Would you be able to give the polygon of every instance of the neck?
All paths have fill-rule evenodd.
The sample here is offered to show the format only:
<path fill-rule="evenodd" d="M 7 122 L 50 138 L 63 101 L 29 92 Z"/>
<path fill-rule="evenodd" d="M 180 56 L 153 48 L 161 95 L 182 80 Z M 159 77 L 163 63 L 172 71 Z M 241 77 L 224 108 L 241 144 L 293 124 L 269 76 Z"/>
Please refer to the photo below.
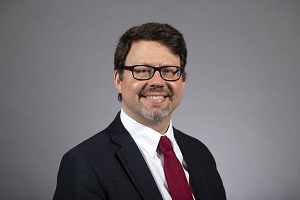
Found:
<path fill-rule="evenodd" d="M 144 125 L 158 132 L 163 135 L 164 134 L 166 133 L 169 127 L 170 123 L 170 119 L 166 120 L 156 121 L 150 121 L 150 123 L 148 119 L 148 123 L 141 123 Z"/>

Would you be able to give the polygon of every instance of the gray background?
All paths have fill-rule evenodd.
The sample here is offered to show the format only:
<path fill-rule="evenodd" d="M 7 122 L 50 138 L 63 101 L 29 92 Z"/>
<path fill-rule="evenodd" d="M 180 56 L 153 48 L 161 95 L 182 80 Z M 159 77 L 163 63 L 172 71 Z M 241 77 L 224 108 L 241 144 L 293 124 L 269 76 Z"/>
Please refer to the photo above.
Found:
<path fill-rule="evenodd" d="M 214 155 L 227 192 L 228 200 L 299 200 L 300 182 L 300 105 L 300 1 L 294 0 L 250 0 L 246 1 L 230 0 L 184 1 L 98 0 L 25 0 L 0 0 L 0 134 L 0 154 L 1 158 L 0 173 L 0 199 L 51 199 L 56 185 L 56 177 L 61 157 L 67 150 L 103 129 L 110 123 L 120 108 L 113 82 L 113 53 L 119 36 L 131 26 L 151 21 L 156 21 L 170 23 L 184 33 L 188 45 L 189 53 L 187 68 L 189 74 L 182 104 L 174 114 L 174 125 L 181 130 L 203 141 L 210 149 Z"/>

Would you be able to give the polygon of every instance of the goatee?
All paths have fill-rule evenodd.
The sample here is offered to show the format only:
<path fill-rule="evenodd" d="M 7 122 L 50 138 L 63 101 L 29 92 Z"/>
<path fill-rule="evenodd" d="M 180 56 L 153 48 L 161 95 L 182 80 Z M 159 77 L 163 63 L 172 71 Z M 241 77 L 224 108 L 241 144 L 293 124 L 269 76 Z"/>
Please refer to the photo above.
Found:
<path fill-rule="evenodd" d="M 148 109 L 146 108 L 142 105 L 140 105 L 139 110 L 140 110 L 140 114 L 145 118 L 152 121 L 160 121 L 167 117 L 170 113 L 170 109 L 171 105 L 169 103 L 168 107 L 160 110 L 158 106 L 153 109 L 152 108 Z M 154 110 L 157 109 L 159 110 Z"/>

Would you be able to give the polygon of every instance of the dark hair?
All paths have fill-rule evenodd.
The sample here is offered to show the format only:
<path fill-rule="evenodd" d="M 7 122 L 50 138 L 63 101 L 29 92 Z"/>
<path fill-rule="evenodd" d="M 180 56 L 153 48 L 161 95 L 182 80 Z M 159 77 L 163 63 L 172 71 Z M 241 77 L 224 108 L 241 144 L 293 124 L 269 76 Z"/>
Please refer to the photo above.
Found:
<path fill-rule="evenodd" d="M 146 23 L 139 26 L 135 26 L 131 28 L 123 34 L 120 38 L 114 54 L 114 70 L 118 70 L 121 81 L 123 78 L 123 66 L 125 65 L 125 61 L 133 42 L 142 40 L 155 41 L 159 42 L 167 47 L 174 54 L 179 56 L 180 60 L 180 67 L 185 68 L 187 56 L 186 44 L 182 34 L 176 29 L 172 26 L 168 24 L 156 23 L 155 21 L 150 23 Z M 182 80 L 185 81 L 186 77 L 185 71 L 182 75 Z M 119 94 L 118 100 L 121 101 L 122 99 L 121 94 Z"/>

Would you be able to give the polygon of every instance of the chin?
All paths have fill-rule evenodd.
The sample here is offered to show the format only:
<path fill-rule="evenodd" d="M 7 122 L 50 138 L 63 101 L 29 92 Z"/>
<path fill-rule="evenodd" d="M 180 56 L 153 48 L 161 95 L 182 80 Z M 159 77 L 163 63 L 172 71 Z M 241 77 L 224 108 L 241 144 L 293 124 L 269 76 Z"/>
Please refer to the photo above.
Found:
<path fill-rule="evenodd" d="M 162 110 L 160 109 L 156 111 L 150 110 L 143 108 L 141 108 L 140 111 L 141 111 L 141 115 L 145 118 L 152 121 L 161 121 L 167 117 L 168 117 L 170 113 L 169 110 L 170 109 L 166 109 Z"/>

